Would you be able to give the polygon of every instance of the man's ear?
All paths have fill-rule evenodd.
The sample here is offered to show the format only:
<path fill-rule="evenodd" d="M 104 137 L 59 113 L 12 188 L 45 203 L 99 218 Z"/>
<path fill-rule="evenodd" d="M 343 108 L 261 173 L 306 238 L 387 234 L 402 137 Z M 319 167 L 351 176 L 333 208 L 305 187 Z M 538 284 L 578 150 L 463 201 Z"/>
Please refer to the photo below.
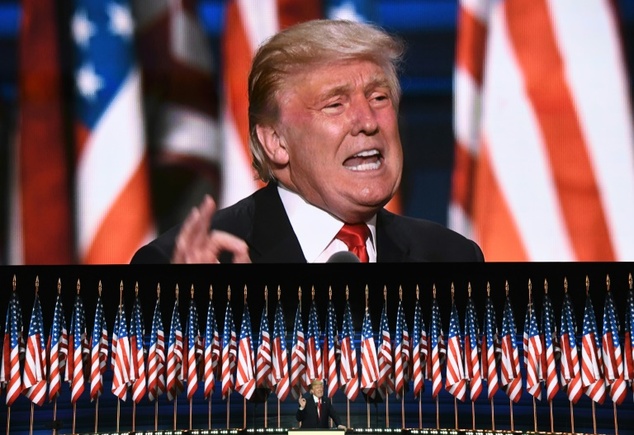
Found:
<path fill-rule="evenodd" d="M 258 124 L 256 127 L 256 132 L 259 140 L 263 147 L 266 154 L 271 161 L 278 165 L 285 165 L 288 163 L 289 159 L 288 153 L 285 146 L 282 142 L 282 140 L 276 131 L 272 126 Z"/>

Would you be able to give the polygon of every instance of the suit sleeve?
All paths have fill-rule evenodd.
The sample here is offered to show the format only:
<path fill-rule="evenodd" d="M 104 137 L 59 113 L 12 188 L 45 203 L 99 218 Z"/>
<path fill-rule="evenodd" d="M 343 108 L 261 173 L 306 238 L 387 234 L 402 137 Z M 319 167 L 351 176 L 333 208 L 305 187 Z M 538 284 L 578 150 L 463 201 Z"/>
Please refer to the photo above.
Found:
<path fill-rule="evenodd" d="M 336 427 L 342 424 L 336 411 L 333 405 L 331 400 L 329 398 L 328 403 L 328 414 L 329 416 L 333 421 Z"/>

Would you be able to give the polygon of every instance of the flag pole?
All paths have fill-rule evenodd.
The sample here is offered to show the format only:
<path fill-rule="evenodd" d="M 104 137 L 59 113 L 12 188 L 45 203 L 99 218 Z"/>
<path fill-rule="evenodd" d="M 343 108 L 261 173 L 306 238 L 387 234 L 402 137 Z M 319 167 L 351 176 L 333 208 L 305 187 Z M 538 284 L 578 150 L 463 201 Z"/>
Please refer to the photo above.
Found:
<path fill-rule="evenodd" d="M 495 420 L 494 401 L 493 396 L 490 400 L 491 413 L 492 429 L 494 432 L 495 430 Z M 472 412 L 474 412 L 473 408 L 472 407 Z M 474 425 L 474 430 L 475 428 L 475 423 Z"/>
<path fill-rule="evenodd" d="M 575 433 L 574 416 L 574 409 L 572 401 L 570 401 L 570 409 L 571 427 L 571 433 Z"/>
<path fill-rule="evenodd" d="M 154 431 L 156 432 L 158 429 L 158 397 L 155 398 L 154 411 Z"/>
<path fill-rule="evenodd" d="M 30 417 L 29 430 L 29 434 L 32 435 L 33 433 L 33 428 L 34 410 L 34 404 L 35 403 L 31 402 L 30 409 Z"/>
<path fill-rule="evenodd" d="M 177 403 L 178 399 L 177 395 L 175 395 L 173 405 L 173 430 L 176 430 L 177 426 Z"/>
<path fill-rule="evenodd" d="M 388 389 L 386 384 L 385 389 L 385 409 L 386 427 L 390 427 L 389 418 L 389 394 Z M 386 310 L 387 310 L 387 287 L 384 285 L 383 291 L 384 295 L 384 302 Z M 388 375 L 387 374 L 389 380 L 389 373 Z"/>
<path fill-rule="evenodd" d="M 514 412 L 513 401 L 509 398 L 510 417 L 511 431 L 514 431 Z"/>
<path fill-rule="evenodd" d="M 423 391 L 419 392 L 418 402 L 418 406 L 419 424 L 419 429 L 422 429 L 422 392 Z"/>
<path fill-rule="evenodd" d="M 614 419 L 615 435 L 619 435 L 618 429 L 618 425 L 617 410 L 616 402 L 613 402 L 613 409 Z"/>

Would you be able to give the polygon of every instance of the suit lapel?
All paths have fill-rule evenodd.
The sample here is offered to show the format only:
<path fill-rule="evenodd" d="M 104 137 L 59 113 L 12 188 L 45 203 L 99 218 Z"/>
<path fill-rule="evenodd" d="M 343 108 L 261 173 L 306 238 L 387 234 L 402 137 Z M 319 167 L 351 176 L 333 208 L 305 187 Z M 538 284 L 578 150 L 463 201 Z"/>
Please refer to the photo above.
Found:
<path fill-rule="evenodd" d="M 249 243 L 252 262 L 281 263 L 307 263 L 300 245 L 295 235 L 280 198 L 275 183 L 269 183 L 265 188 L 260 190 L 254 197 L 253 231 Z"/>

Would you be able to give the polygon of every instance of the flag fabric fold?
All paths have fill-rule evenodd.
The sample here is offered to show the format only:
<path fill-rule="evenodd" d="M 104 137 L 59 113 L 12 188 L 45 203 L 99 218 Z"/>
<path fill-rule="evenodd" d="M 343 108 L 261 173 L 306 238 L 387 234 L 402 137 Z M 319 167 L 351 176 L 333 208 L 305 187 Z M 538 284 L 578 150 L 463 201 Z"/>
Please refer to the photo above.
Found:
<path fill-rule="evenodd" d="M 432 302 L 429 337 L 430 341 L 430 348 L 428 364 L 430 368 L 429 374 L 432 384 L 432 390 L 431 392 L 432 398 L 437 398 L 442 388 L 442 368 L 445 362 L 446 350 L 439 306 L 435 296 Z"/>
<path fill-rule="evenodd" d="M 369 309 L 366 306 L 362 328 L 361 337 L 361 374 L 360 387 L 363 392 L 369 397 L 373 396 L 377 390 L 380 375 L 378 359 L 378 354 L 374 337 Z"/>
<path fill-rule="evenodd" d="M 221 384 L 222 398 L 226 401 L 235 388 L 235 373 L 237 361 L 237 338 L 233 316 L 233 312 L 229 299 L 226 306 L 223 330 L 222 352 L 221 361 Z"/>
<path fill-rule="evenodd" d="M 183 382 L 185 377 L 183 370 L 184 358 L 184 341 L 179 308 L 178 297 L 176 297 L 171 319 L 170 327 L 166 360 L 166 392 L 169 401 L 173 401 L 179 394 L 183 392 L 184 388 Z"/>
<path fill-rule="evenodd" d="M 243 312 L 238 349 L 236 376 L 236 389 L 244 398 L 248 400 L 252 397 L 256 387 L 255 368 L 255 357 L 252 336 L 252 328 L 248 306 L 245 301 Z"/>
<path fill-rule="evenodd" d="M 209 400 L 214 392 L 221 362 L 221 350 L 220 337 L 215 314 L 212 297 L 210 297 L 208 304 L 206 323 L 204 346 L 204 369 L 203 373 L 204 381 L 204 397 Z"/>
<path fill-rule="evenodd" d="M 64 378 L 66 361 L 68 354 L 68 334 L 61 294 L 58 293 L 55 304 L 51 329 L 48 339 L 47 352 L 49 356 L 49 366 L 48 370 L 49 380 L 49 402 L 58 398 L 61 392 L 61 388 Z M 107 351 L 107 341 L 106 344 L 106 353 Z"/>
<path fill-rule="evenodd" d="M 0 384 L 5 385 L 5 399 L 7 406 L 11 406 L 19 396 L 24 388 L 20 372 L 25 349 L 24 344 L 22 315 L 21 308 L 15 289 L 11 294 L 7 307 L 2 350 L 2 365 L 0 368 Z"/>
<path fill-rule="evenodd" d="M 91 338 L 91 355 L 90 378 L 90 395 L 92 401 L 101 396 L 104 388 L 103 383 L 103 376 L 107 367 L 108 353 L 108 334 L 102 299 L 100 294 L 97 299 L 95 310 L 93 330 Z"/>
<path fill-rule="evenodd" d="M 281 299 L 278 301 L 275 314 L 273 342 L 273 377 L 275 384 L 275 392 L 279 401 L 284 401 L 288 396 L 290 389 L 288 358 L 286 344 L 286 327 Z"/>
<path fill-rule="evenodd" d="M 43 317 L 39 295 L 36 291 L 29 327 L 28 337 L 26 343 L 25 360 L 24 364 L 22 386 L 23 384 L 23 394 L 34 404 L 40 406 L 44 403 L 46 396 L 47 382 L 46 363 L 47 359 L 45 342 L 45 338 L 43 332 Z"/>
<path fill-rule="evenodd" d="M 544 296 L 542 314 L 542 329 L 543 343 L 545 352 L 542 352 L 541 357 L 542 373 L 546 389 L 546 400 L 553 401 L 560 388 L 557 371 L 557 367 L 556 362 L 559 358 L 559 346 L 557 342 L 557 331 L 554 319 L 554 313 L 550 297 L 547 292 Z"/>
<path fill-rule="evenodd" d="M 84 366 L 84 354 L 89 354 L 89 349 L 86 328 L 85 310 L 81 296 L 77 293 L 75 300 L 69 331 L 68 350 L 68 359 L 66 363 L 66 380 L 70 383 L 71 393 L 71 403 L 77 403 L 85 388 L 86 374 L 86 369 Z"/>
<path fill-rule="evenodd" d="M 327 380 L 327 397 L 332 398 L 338 389 L 339 387 L 339 375 L 337 369 L 337 363 L 336 358 L 339 351 L 338 347 L 339 339 L 336 324 L 336 314 L 333 302 L 330 300 L 328 304 L 325 330 L 323 350 L 323 369 L 324 375 Z"/>
<path fill-rule="evenodd" d="M 412 370 L 413 392 L 415 398 L 419 398 L 424 390 L 424 384 L 428 350 L 427 335 L 419 299 L 417 298 L 415 303 L 414 314 L 412 329 Z"/>
<path fill-rule="evenodd" d="M 583 394 L 579 361 L 579 348 L 576 337 L 577 333 L 577 328 L 572 301 L 568 292 L 566 292 L 563 300 L 560 325 L 560 348 L 561 352 L 560 361 L 560 371 L 561 385 L 565 388 L 569 400 L 575 405 Z"/>
<path fill-rule="evenodd" d="M 446 390 L 458 400 L 464 401 L 466 397 L 466 386 L 467 386 L 463 356 L 462 340 L 460 333 L 460 322 L 456 304 L 453 301 L 450 316 L 450 321 L 447 341 L 446 370 L 445 386 Z"/>
<path fill-rule="evenodd" d="M 524 349 L 524 358 L 526 369 L 526 391 L 536 399 L 541 400 L 542 387 L 541 383 L 543 379 L 542 372 L 542 355 L 544 351 L 543 345 L 537 321 L 533 302 L 530 300 L 526 312 L 523 337 Z"/>
<path fill-rule="evenodd" d="M 268 390 L 272 390 L 274 388 L 274 384 L 272 376 L 272 361 L 271 338 L 269 329 L 268 308 L 266 305 L 263 309 L 261 317 L 258 343 L 256 365 L 256 388 L 260 388 Z"/>
<path fill-rule="evenodd" d="M 290 391 L 294 399 L 298 399 L 303 394 L 308 391 L 308 386 L 309 382 L 306 367 L 306 348 L 304 332 L 302 321 L 301 304 L 298 303 L 295 316 L 294 327 L 292 342 L 290 368 Z"/>
<path fill-rule="evenodd" d="M 511 300 L 509 295 L 507 294 L 504 307 L 502 324 L 501 341 L 501 358 L 500 383 L 510 400 L 516 403 L 520 400 L 522 393 L 522 381 L 520 369 L 520 362 L 519 351 L 517 343 L 517 329 Z"/>
<path fill-rule="evenodd" d="M 357 357 L 357 353 L 354 338 L 354 327 L 352 321 L 351 309 L 349 301 L 347 299 L 344 311 L 341 330 L 341 339 L 340 350 L 341 354 L 340 365 L 340 380 L 341 386 L 346 396 L 350 400 L 355 400 L 359 392 L 359 371 Z"/>
<path fill-rule="evenodd" d="M 585 393 L 595 402 L 602 404 L 604 401 L 607 393 L 606 386 L 603 376 L 603 361 L 595 314 L 591 298 L 587 293 L 584 310 L 582 339 L 581 350 L 581 368 L 582 384 L 585 389 Z"/>
<path fill-rule="evenodd" d="M 620 340 L 619 331 L 620 327 L 612 292 L 608 291 L 605 299 L 604 306 L 602 343 L 604 374 L 605 382 L 609 389 L 609 393 L 612 400 L 615 404 L 619 405 L 624 401 L 627 391 L 624 375 L 622 350 Z"/>
<path fill-rule="evenodd" d="M 307 329 L 306 344 L 306 373 L 308 384 L 316 379 L 323 379 L 322 351 L 321 346 L 321 333 L 319 323 L 319 319 L 315 300 L 313 299 L 309 312 Z"/>
<path fill-rule="evenodd" d="M 465 376 L 469 386 L 469 396 L 472 401 L 476 400 L 482 392 L 482 380 L 483 374 L 480 362 L 481 358 L 480 351 L 480 332 L 478 326 L 478 322 L 475 304 L 469 295 L 465 312 L 464 358 Z"/>
<path fill-rule="evenodd" d="M 483 330 L 483 337 L 481 345 L 481 365 L 482 375 L 487 384 L 487 399 L 492 400 L 499 388 L 500 382 L 498 375 L 498 355 L 501 361 L 503 357 L 498 333 L 496 315 L 494 306 L 490 296 L 487 296 L 485 306 L 485 312 Z M 502 369 L 504 371 L 504 361 L 502 361 Z M 518 371 L 517 376 L 520 376 Z"/>
<path fill-rule="evenodd" d="M 144 341 L 145 330 L 141 302 L 136 294 L 131 316 L 130 329 L 130 351 L 131 373 L 131 385 L 132 399 L 138 404 L 147 392 L 147 383 L 146 364 L 145 360 L 146 356 L 146 351 Z"/>
<path fill-rule="evenodd" d="M 132 381 L 133 376 L 132 372 L 131 349 L 124 303 L 122 301 L 119 305 L 115 322 L 114 328 L 117 332 L 115 337 L 113 333 L 112 347 L 113 375 L 111 391 L 119 399 L 124 401 L 127 400 L 127 393 Z"/>
<path fill-rule="evenodd" d="M 148 381 L 147 388 L 148 399 L 155 402 L 166 390 L 166 383 L 165 378 L 166 372 L 165 333 L 163 325 L 160 303 L 160 297 L 157 297 L 154 309 L 147 362 Z"/>
<path fill-rule="evenodd" d="M 403 397 L 408 386 L 409 378 L 410 352 L 410 348 L 409 333 L 405 317 L 402 298 L 400 299 L 397 308 L 396 326 L 395 330 L 394 349 L 394 387 L 397 398 Z"/>
<path fill-rule="evenodd" d="M 198 388 L 200 365 L 200 361 L 202 357 L 203 350 L 202 345 L 202 339 L 199 327 L 199 318 L 195 302 L 192 294 L 190 301 L 188 313 L 188 319 L 186 333 L 186 337 L 183 342 L 186 346 L 184 358 L 183 371 L 187 381 L 187 399 L 191 401 Z"/>

